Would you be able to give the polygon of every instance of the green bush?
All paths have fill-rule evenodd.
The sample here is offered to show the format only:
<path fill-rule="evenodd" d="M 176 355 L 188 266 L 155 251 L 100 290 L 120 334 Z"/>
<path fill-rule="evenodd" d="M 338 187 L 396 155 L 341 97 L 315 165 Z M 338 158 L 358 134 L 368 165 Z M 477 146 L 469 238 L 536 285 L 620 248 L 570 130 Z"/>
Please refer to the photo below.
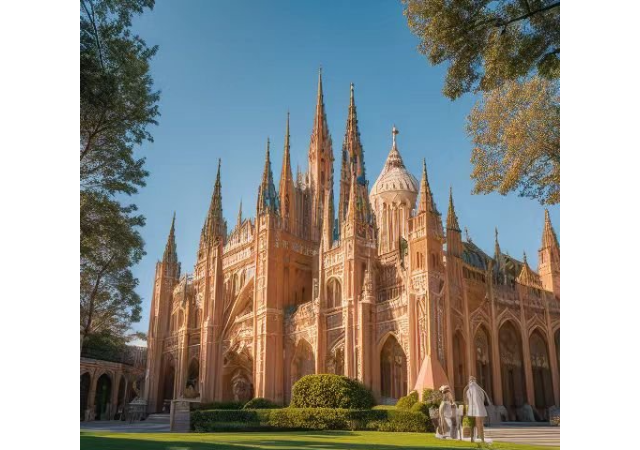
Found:
<path fill-rule="evenodd" d="M 267 399 L 258 397 L 248 401 L 244 406 L 243 409 L 268 409 L 281 408 L 281 406 Z"/>
<path fill-rule="evenodd" d="M 413 405 L 419 401 L 418 393 L 416 391 L 412 391 L 406 396 L 401 397 L 396 404 L 397 409 L 410 410 Z"/>
<path fill-rule="evenodd" d="M 473 428 L 475 425 L 475 417 L 465 416 L 464 416 L 462 420 L 462 427 L 465 428 Z"/>
<path fill-rule="evenodd" d="M 439 390 L 427 388 L 423 390 L 423 397 L 422 401 L 426 404 L 428 408 L 438 408 L 443 398 L 442 394 Z"/>
<path fill-rule="evenodd" d="M 191 409 L 194 410 L 241 410 L 244 406 L 244 402 L 229 401 L 227 402 L 222 402 L 200 403 L 192 402 L 191 405 L 192 405 Z"/>
<path fill-rule="evenodd" d="M 429 409 L 426 403 L 418 401 L 410 408 L 410 411 L 415 412 L 419 412 L 423 414 L 428 417 L 429 417 Z"/>
<path fill-rule="evenodd" d="M 405 432 L 426 432 L 432 428 L 429 420 L 423 413 L 401 410 L 364 410 L 321 408 L 282 408 L 278 409 L 248 410 L 202 410 L 192 412 L 191 417 L 192 430 L 199 432 L 228 431 L 279 430 L 371 430 Z"/>
<path fill-rule="evenodd" d="M 308 375 L 303 377 L 294 384 L 292 392 L 292 397 L 290 407 L 295 408 L 333 408 L 356 409 L 369 409 L 376 404 L 371 391 L 359 382 L 344 376 L 328 374 L 320 374 L 318 375 Z"/>

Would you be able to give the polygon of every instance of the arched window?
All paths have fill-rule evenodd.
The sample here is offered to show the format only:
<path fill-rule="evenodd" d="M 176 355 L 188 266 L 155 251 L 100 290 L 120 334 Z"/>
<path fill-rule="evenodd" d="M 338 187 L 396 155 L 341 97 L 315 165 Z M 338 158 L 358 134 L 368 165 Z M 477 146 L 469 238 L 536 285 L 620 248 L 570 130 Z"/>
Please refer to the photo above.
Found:
<path fill-rule="evenodd" d="M 500 361 L 502 383 L 503 403 L 507 410 L 509 417 L 508 419 L 512 421 L 517 419 L 516 410 L 524 404 L 526 399 L 525 394 L 526 390 L 525 385 L 523 357 L 522 356 L 522 342 L 520 333 L 511 321 L 507 321 L 499 330 L 499 339 Z"/>
<path fill-rule="evenodd" d="M 407 363 L 406 356 L 402 348 L 394 336 L 389 336 L 381 350 L 380 357 L 381 391 L 382 397 L 390 399 L 397 399 L 407 394 Z"/>
<path fill-rule="evenodd" d="M 476 368 L 476 376 L 478 384 L 486 391 L 490 398 L 493 398 L 491 371 L 491 364 L 489 336 L 484 327 L 480 327 L 476 333 L 474 341 Z"/>
<path fill-rule="evenodd" d="M 111 404 L 110 405 L 112 384 L 111 377 L 105 373 L 98 378 L 95 395 L 95 399 L 94 403 L 95 407 L 95 420 L 109 420 Z"/>
<path fill-rule="evenodd" d="M 553 391 L 548 353 L 546 340 L 540 332 L 536 329 L 531 336 L 529 341 L 534 390 L 534 396 L 535 406 L 540 414 L 544 417 L 546 416 L 546 409 L 554 403 Z"/>
<path fill-rule="evenodd" d="M 468 373 L 466 365 L 466 348 L 465 341 L 460 331 L 456 331 L 453 338 L 453 352 L 454 374 L 454 391 L 455 399 L 462 401 L 463 390 L 468 381 Z"/>
<path fill-rule="evenodd" d="M 342 302 L 341 293 L 341 287 L 339 281 L 335 278 L 331 278 L 327 284 L 327 291 L 326 308 L 332 308 L 336 307 L 341 306 Z"/>

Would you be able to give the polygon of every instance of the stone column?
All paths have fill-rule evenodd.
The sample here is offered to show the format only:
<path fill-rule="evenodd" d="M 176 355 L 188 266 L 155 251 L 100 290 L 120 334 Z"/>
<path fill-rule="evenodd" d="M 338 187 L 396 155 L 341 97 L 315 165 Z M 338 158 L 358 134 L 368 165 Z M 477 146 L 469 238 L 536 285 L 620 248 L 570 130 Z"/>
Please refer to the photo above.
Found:
<path fill-rule="evenodd" d="M 85 411 L 85 421 L 91 421 L 95 420 L 95 397 L 97 386 L 97 382 L 96 371 L 94 370 L 91 374 L 91 379 L 90 388 L 88 394 L 87 404 L 87 408 Z"/>

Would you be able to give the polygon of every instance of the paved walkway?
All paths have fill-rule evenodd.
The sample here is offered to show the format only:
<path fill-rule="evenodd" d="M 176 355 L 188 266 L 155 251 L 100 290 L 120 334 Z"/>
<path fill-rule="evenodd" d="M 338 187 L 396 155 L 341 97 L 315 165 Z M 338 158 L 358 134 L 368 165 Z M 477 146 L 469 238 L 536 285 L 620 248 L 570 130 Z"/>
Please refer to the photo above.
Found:
<path fill-rule="evenodd" d="M 560 446 L 560 427 L 534 423 L 530 424 L 526 423 L 504 423 L 499 426 L 485 427 L 485 436 L 497 441 L 536 445 L 556 446 Z"/>
<path fill-rule="evenodd" d="M 145 432 L 149 433 L 170 432 L 169 419 L 169 414 L 154 414 L 145 420 L 131 423 L 127 421 L 103 421 L 81 422 L 80 427 L 81 431 L 107 431 L 111 432 L 134 433 Z"/>

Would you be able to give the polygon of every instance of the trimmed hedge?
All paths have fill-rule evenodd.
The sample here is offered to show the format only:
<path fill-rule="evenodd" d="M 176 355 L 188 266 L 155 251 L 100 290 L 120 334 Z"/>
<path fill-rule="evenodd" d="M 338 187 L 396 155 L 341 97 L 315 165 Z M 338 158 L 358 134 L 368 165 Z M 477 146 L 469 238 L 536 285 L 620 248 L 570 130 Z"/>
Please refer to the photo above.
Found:
<path fill-rule="evenodd" d="M 429 417 L 429 408 L 426 403 L 418 401 L 410 409 L 410 411 L 415 412 L 419 412 L 423 414 L 427 417 Z"/>
<path fill-rule="evenodd" d="M 244 402 L 229 401 L 227 402 L 219 402 L 203 403 L 191 402 L 191 410 L 241 410 L 244 406 Z"/>
<path fill-rule="evenodd" d="M 344 376 L 328 374 L 319 374 L 315 375 L 307 375 L 303 377 L 294 384 L 292 392 L 292 397 L 290 406 L 293 408 L 332 408 L 355 409 L 369 409 L 375 405 L 375 400 L 370 390 L 361 383 L 357 381 Z"/>
<path fill-rule="evenodd" d="M 370 430 L 404 432 L 424 432 L 431 431 L 431 425 L 429 419 L 422 413 L 403 410 L 367 410 L 316 408 L 280 408 L 282 409 L 242 410 L 202 410 L 191 412 L 191 425 L 193 430 L 197 432 L 228 431 L 281 430 Z"/>
<path fill-rule="evenodd" d="M 267 399 L 258 397 L 250 400 L 244 405 L 243 409 L 270 409 L 281 408 L 281 406 Z"/>
<path fill-rule="evenodd" d="M 396 407 L 399 409 L 410 410 L 414 404 L 419 401 L 419 397 L 417 391 L 412 391 L 406 396 L 401 397 L 396 403 Z"/>

